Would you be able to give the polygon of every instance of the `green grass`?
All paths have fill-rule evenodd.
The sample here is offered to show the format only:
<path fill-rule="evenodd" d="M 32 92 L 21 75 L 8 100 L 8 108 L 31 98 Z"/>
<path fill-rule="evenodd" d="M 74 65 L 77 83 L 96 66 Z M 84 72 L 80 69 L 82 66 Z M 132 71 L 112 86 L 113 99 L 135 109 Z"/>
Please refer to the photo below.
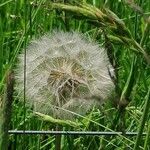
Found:
<path fill-rule="evenodd" d="M 131 137 L 125 136 L 62 136 L 61 146 L 63 150 L 75 149 L 83 150 L 102 149 L 113 150 L 132 149 L 137 150 L 141 149 L 148 150 L 150 149 L 150 141 L 149 136 L 141 136 L 142 131 L 150 134 L 150 121 L 149 104 L 150 96 L 149 92 L 150 86 L 150 65 L 146 59 L 145 52 L 150 55 L 150 38 L 149 36 L 150 24 L 147 18 L 150 13 L 150 2 L 145 0 L 136 0 L 136 2 L 143 10 L 143 15 L 135 11 L 131 4 L 129 6 L 125 1 L 113 0 L 103 1 L 95 0 L 87 0 L 88 3 L 101 9 L 103 13 L 106 13 L 103 8 L 108 8 L 120 18 L 118 21 L 124 21 L 125 25 L 123 28 L 118 25 L 115 29 L 108 24 L 109 18 L 102 20 L 106 25 L 105 27 L 96 22 L 94 18 L 84 13 L 68 10 L 65 12 L 61 5 L 53 7 L 49 0 L 36 0 L 32 1 L 20 0 L 15 1 L 9 0 L 1 0 L 0 5 L 0 93 L 0 97 L 4 90 L 5 84 L 5 77 L 8 70 L 14 68 L 17 62 L 16 59 L 19 52 L 21 52 L 31 39 L 42 35 L 55 29 L 61 29 L 65 31 L 70 31 L 74 30 L 85 33 L 85 35 L 94 39 L 102 45 L 107 47 L 110 55 L 112 56 L 115 63 L 117 79 L 116 80 L 116 95 L 112 94 L 112 96 L 100 110 L 93 109 L 85 118 L 80 118 L 75 122 L 82 123 L 82 126 L 74 128 L 67 126 L 62 127 L 64 130 L 95 131 L 137 131 L 140 133 L 136 136 Z M 24 111 L 24 105 L 19 100 L 19 98 L 15 92 L 14 94 L 13 111 L 11 121 L 11 129 L 16 129 L 21 130 L 25 129 L 30 130 L 55 130 L 55 124 L 51 122 L 46 122 L 41 120 L 37 117 L 33 116 L 32 112 L 27 107 Z M 9 145 L 10 149 L 14 150 L 17 149 L 35 150 L 39 149 L 43 150 L 50 149 L 55 149 L 55 137 L 47 135 L 10 135 Z M 104 31 L 108 38 L 107 43 L 104 37 Z M 144 53 L 140 51 L 144 49 Z"/>

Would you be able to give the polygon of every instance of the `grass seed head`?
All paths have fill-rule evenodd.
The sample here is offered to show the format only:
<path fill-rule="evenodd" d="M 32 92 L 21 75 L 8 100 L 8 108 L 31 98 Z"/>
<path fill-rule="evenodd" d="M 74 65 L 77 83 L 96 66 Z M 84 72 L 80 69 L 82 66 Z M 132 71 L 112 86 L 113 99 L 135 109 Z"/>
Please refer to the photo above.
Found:
<path fill-rule="evenodd" d="M 34 107 L 34 111 L 36 111 L 51 115 L 58 118 L 72 118 L 72 114 L 81 114 L 83 115 L 95 105 L 99 105 L 107 98 L 114 86 L 112 82 L 108 72 L 108 67 L 113 73 L 113 69 L 110 64 L 107 57 L 106 53 L 104 49 L 99 47 L 97 43 L 87 40 L 83 35 L 75 32 L 70 32 L 54 31 L 52 34 L 43 36 L 40 38 L 32 41 L 29 45 L 27 49 L 26 58 L 26 92 L 27 104 Z M 23 94 L 24 74 L 24 53 L 19 55 L 19 62 L 16 69 L 16 90 Z M 93 97 L 99 97 L 97 99 Z"/>

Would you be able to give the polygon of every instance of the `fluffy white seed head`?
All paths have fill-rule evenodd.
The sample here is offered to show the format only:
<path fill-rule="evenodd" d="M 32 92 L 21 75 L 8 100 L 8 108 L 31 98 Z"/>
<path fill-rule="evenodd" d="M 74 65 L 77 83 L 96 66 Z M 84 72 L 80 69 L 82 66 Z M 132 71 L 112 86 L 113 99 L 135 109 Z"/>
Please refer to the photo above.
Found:
<path fill-rule="evenodd" d="M 72 118 L 72 114 L 76 113 L 83 115 L 95 105 L 98 106 L 107 98 L 114 86 L 108 72 L 108 68 L 113 73 L 113 69 L 110 64 L 107 57 L 106 53 L 104 49 L 99 47 L 97 43 L 87 40 L 84 36 L 78 33 L 74 32 L 67 32 L 67 33 L 60 31 L 58 32 L 56 31 L 51 34 L 43 36 L 40 38 L 31 42 L 27 48 L 26 57 L 26 96 L 28 105 L 33 106 L 34 110 L 43 113 L 51 115 L 58 118 Z M 21 94 L 23 97 L 24 79 L 24 53 L 19 55 L 19 61 L 16 70 L 16 88 Z"/>

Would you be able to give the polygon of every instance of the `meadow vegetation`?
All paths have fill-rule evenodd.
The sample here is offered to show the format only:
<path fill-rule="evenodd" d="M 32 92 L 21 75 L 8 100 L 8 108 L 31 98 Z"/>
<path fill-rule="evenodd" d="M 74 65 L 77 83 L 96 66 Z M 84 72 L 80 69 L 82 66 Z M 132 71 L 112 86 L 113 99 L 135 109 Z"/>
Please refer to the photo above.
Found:
<path fill-rule="evenodd" d="M 0 108 L 1 106 L 1 102 L 4 96 L 6 83 L 5 80 L 8 70 L 13 70 L 18 62 L 17 59 L 18 54 L 26 48 L 31 39 L 40 37 L 46 33 L 57 29 L 65 31 L 75 31 L 83 33 L 88 38 L 98 42 L 98 44 L 106 49 L 110 62 L 114 68 L 115 76 L 111 76 L 115 86 L 115 88 L 110 97 L 99 109 L 94 108 L 84 117 L 80 116 L 73 122 L 68 122 L 64 120 L 56 120 L 37 113 L 36 115 L 21 101 L 16 91 L 14 91 L 14 96 L 10 126 L 10 130 L 55 130 L 56 124 L 61 125 L 63 130 L 68 131 L 111 131 L 109 132 L 119 131 L 123 133 L 122 135 L 113 136 L 101 135 L 103 136 L 67 135 L 69 136 L 63 135 L 61 139 L 61 148 L 64 150 L 76 149 L 83 150 L 100 150 L 104 149 L 111 150 L 121 150 L 125 149 L 134 150 L 150 150 L 150 38 L 149 34 L 150 26 L 150 4 L 149 0 L 137 0 L 133 1 L 129 0 L 82 0 L 78 1 L 72 0 L 60 0 L 56 1 L 44 0 L 6 0 L 1 0 L 0 5 Z M 35 150 L 39 149 L 43 150 L 50 149 L 55 149 L 55 135 L 19 135 L 9 134 L 9 148 L 12 150 L 19 150 L 23 149 L 28 150 Z M 136 132 L 139 134 L 132 136 L 128 136 L 124 134 L 127 132 Z M 142 133 L 147 133 L 143 137 Z"/>

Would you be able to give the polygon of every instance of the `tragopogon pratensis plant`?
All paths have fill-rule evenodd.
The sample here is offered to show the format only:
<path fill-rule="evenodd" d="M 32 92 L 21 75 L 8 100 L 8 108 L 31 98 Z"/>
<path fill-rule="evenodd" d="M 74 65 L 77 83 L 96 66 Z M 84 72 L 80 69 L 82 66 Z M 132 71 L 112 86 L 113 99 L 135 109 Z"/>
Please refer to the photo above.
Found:
<path fill-rule="evenodd" d="M 108 96 L 113 88 L 113 82 L 112 82 L 108 72 L 108 68 L 113 74 L 113 69 L 110 64 L 106 53 L 104 49 L 100 48 L 98 44 L 92 41 L 87 40 L 83 35 L 75 32 L 67 32 L 67 33 L 60 31 L 54 31 L 52 34 L 43 36 L 40 38 L 31 42 L 27 48 L 26 59 L 26 94 L 27 104 L 33 107 L 34 111 L 37 111 L 46 114 L 51 115 L 57 118 L 72 118 L 73 114 L 77 114 L 84 115 L 88 111 L 95 105 L 97 106 L 101 104 Z M 19 55 L 19 60 L 18 65 L 16 71 L 17 91 L 23 93 L 24 73 L 24 53 Z"/>

